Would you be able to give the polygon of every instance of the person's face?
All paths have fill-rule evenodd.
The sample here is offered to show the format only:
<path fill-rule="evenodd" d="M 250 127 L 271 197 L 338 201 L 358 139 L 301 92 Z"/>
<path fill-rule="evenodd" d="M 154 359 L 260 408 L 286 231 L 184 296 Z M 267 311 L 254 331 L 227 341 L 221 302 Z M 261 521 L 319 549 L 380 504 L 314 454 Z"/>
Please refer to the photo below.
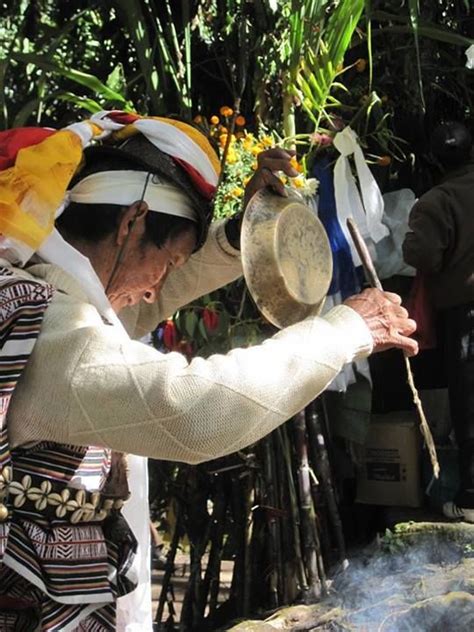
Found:
<path fill-rule="evenodd" d="M 196 235 L 194 230 L 183 233 L 177 237 L 169 240 L 160 248 L 150 242 L 143 242 L 144 222 L 140 219 L 135 222 L 125 245 L 122 261 L 112 279 L 107 294 L 113 308 L 117 312 L 127 306 L 134 305 L 143 300 L 150 303 L 155 302 L 168 275 L 172 270 L 180 267 L 188 260 L 193 251 L 196 241 Z M 120 238 L 117 245 L 118 248 L 124 243 Z"/>

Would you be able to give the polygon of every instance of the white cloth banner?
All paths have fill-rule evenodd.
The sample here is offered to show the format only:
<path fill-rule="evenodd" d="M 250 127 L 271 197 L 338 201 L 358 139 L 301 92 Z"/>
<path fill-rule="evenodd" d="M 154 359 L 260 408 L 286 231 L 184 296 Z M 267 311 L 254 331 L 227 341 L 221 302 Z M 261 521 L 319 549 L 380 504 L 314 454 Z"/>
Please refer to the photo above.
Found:
<path fill-rule="evenodd" d="M 152 613 L 151 576 L 149 509 L 148 502 L 148 480 L 147 459 L 139 456 L 129 455 L 128 457 L 130 498 L 121 511 L 129 524 L 139 543 L 134 569 L 138 575 L 138 585 L 132 593 L 118 599 L 117 604 L 117 632 L 152 632 Z"/>
<path fill-rule="evenodd" d="M 376 243 L 388 234 L 388 229 L 383 225 L 382 220 L 384 205 L 381 192 L 366 162 L 356 134 L 349 126 L 334 137 L 334 145 L 341 154 L 336 162 L 334 170 L 334 183 L 336 207 L 340 224 L 349 245 L 355 266 L 362 264 L 347 228 L 347 218 L 353 218 L 359 229 L 363 238 L 367 240 L 370 250 L 371 242 Z M 349 158 L 353 154 L 360 190 L 360 192 L 351 169 Z"/>

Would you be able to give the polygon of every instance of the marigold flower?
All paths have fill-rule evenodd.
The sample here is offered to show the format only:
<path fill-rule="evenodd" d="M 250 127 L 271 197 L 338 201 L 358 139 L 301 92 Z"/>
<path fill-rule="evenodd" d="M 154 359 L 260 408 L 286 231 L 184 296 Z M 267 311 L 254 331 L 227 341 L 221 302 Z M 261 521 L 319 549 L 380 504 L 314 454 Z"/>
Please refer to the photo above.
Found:
<path fill-rule="evenodd" d="M 291 166 L 297 171 L 300 173 L 304 172 L 303 171 L 303 169 L 302 165 L 299 164 L 297 159 L 296 156 L 293 156 L 290 161 Z"/>
<path fill-rule="evenodd" d="M 245 125 L 246 124 L 246 120 L 244 116 L 240 115 L 238 116 L 237 116 L 235 121 L 236 125 L 241 127 Z"/>
<path fill-rule="evenodd" d="M 219 117 L 215 115 L 212 115 L 210 119 L 210 123 L 213 125 L 217 125 L 219 122 Z"/>
<path fill-rule="evenodd" d="M 225 117 L 229 117 L 232 116 L 233 112 L 232 108 L 231 108 L 228 106 L 222 106 L 220 109 L 220 114 Z"/>
<path fill-rule="evenodd" d="M 367 60 L 363 58 L 361 58 L 357 60 L 355 64 L 355 68 L 358 73 L 360 73 L 364 72 L 367 66 Z"/>
<path fill-rule="evenodd" d="M 224 148 L 226 144 L 227 140 L 227 134 L 221 134 L 219 137 L 219 143 L 222 149 L 223 148 Z"/>

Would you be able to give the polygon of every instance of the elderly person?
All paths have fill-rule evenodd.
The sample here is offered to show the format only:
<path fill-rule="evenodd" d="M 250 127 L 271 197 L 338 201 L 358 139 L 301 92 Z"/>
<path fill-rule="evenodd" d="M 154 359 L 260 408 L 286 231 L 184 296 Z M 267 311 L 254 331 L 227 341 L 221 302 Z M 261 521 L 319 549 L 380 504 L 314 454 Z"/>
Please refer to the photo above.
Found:
<path fill-rule="evenodd" d="M 314 399 L 349 361 L 394 346 L 416 354 L 416 343 L 409 338 L 415 327 L 395 295 L 369 289 L 321 317 L 313 317 L 282 331 L 260 345 L 189 362 L 180 353 L 163 354 L 129 337 L 116 317 L 117 313 L 131 337 L 141 337 L 182 305 L 241 276 L 236 220 L 211 222 L 210 203 L 217 179 L 218 162 L 206 140 L 194 130 L 172 121 L 120 117 L 113 113 L 89 124 L 94 135 L 109 123 L 121 146 L 85 149 L 84 158 L 71 183 L 65 209 L 56 221 L 56 230 L 39 249 L 30 245 L 38 253 L 22 266 L 12 263 L 14 246 L 21 241 L 22 231 L 12 229 L 14 213 L 0 217 L 0 230 L 13 236 L 4 243 L 0 270 L 1 404 L 2 413 L 0 539 L 0 624 L 1 630 L 115 630 L 115 600 L 135 588 L 130 570 L 137 543 L 121 512 L 134 472 L 127 478 L 124 453 L 195 463 L 223 456 L 259 440 Z M 21 151 L 11 169 L 19 169 L 9 181 L 32 186 L 26 170 L 38 168 L 66 180 L 78 161 L 75 138 L 67 136 L 59 162 L 47 168 L 48 153 L 29 162 Z M 259 166 L 247 194 L 267 185 L 285 193 L 274 171 L 294 175 L 288 152 L 272 149 L 259 157 Z M 72 126 L 70 132 L 86 143 L 84 130 Z M 18 205 L 32 199 L 23 190 Z M 68 163 L 66 154 L 73 148 L 76 157 Z M 59 142 L 54 134 L 42 143 Z M 47 186 L 45 195 L 55 198 Z M 41 178 L 34 181 L 40 192 Z"/>

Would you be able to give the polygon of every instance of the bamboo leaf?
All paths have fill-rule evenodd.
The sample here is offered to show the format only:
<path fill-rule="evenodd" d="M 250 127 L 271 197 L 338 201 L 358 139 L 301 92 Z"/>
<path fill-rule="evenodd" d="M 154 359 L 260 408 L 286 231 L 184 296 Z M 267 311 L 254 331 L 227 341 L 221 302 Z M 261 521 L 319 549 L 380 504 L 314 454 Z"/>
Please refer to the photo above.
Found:
<path fill-rule="evenodd" d="M 37 67 L 53 73 L 61 75 L 83 86 L 88 88 L 97 95 L 108 101 L 119 103 L 129 109 L 129 105 L 124 96 L 104 85 L 96 76 L 80 71 L 63 67 L 55 61 L 35 53 L 12 53 L 11 57 L 16 61 L 27 64 L 32 64 Z"/>
<path fill-rule="evenodd" d="M 143 12 L 141 0 L 114 0 L 113 3 L 117 8 L 122 21 L 127 29 L 136 51 L 141 70 L 147 86 L 147 93 L 154 111 L 159 112 L 163 109 L 163 96 L 160 90 L 158 73 L 155 66 L 154 53 L 154 47 L 151 45 L 148 30 L 148 25 Z"/>

